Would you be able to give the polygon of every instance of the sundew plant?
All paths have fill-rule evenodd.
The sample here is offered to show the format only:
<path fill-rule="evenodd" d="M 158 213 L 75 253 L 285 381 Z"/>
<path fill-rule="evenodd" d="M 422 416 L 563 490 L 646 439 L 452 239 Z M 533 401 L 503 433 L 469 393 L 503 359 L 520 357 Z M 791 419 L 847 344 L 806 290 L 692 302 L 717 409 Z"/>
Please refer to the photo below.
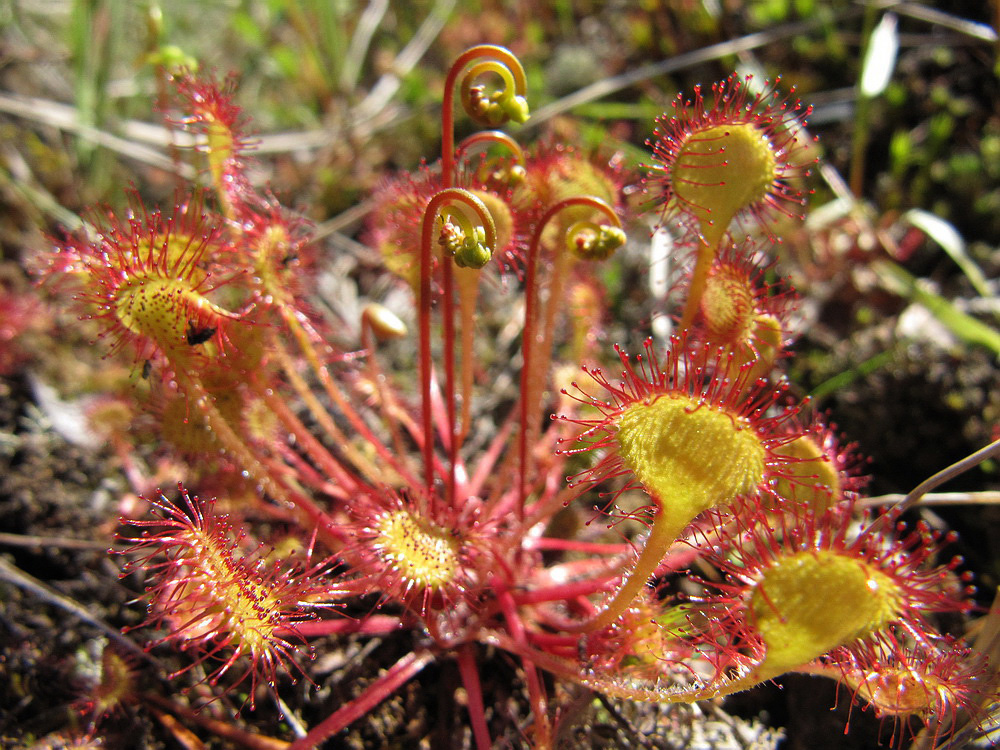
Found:
<path fill-rule="evenodd" d="M 905 514 L 933 485 L 998 452 L 996 442 L 887 509 L 867 502 L 865 461 L 787 377 L 799 302 L 776 253 L 784 232 L 800 232 L 818 159 L 807 106 L 784 82 L 736 74 L 683 92 L 658 119 L 642 165 L 555 138 L 522 144 L 517 129 L 531 117 L 531 86 L 517 58 L 502 47 L 481 44 L 458 56 L 443 82 L 440 157 L 384 181 L 372 196 L 362 241 L 380 258 L 394 304 L 367 303 L 344 327 L 358 332 L 356 348 L 337 347 L 343 331 L 313 303 L 323 256 L 311 225 L 253 182 L 252 114 L 235 106 L 233 86 L 175 60 L 164 62 L 163 109 L 170 127 L 196 145 L 177 154 L 200 167 L 199 179 L 178 188 L 172 205 L 151 207 L 132 189 L 126 210 L 94 209 L 87 228 L 54 238 L 40 284 L 98 328 L 106 356 L 129 366 L 132 381 L 96 406 L 103 424 L 121 424 L 112 439 L 127 469 L 134 441 L 154 441 L 160 455 L 185 471 L 120 519 L 115 555 L 146 619 L 127 633 L 154 658 L 175 649 L 182 663 L 157 692 L 135 688 L 149 662 L 108 651 L 103 676 L 82 708 L 82 735 L 99 740 L 103 723 L 124 705 L 244 747 L 332 747 L 354 723 L 400 695 L 425 671 L 451 664 L 458 678 L 441 684 L 464 732 L 453 746 L 569 748 L 574 701 L 684 705 L 720 699 L 796 672 L 836 681 L 842 695 L 891 724 L 893 741 L 939 745 L 981 726 L 995 697 L 994 666 L 964 624 L 974 612 L 970 577 L 944 534 Z M 651 317 L 614 340 L 607 273 L 627 245 L 648 243 L 651 229 L 673 239 L 666 288 Z M 331 691 L 318 667 L 345 642 L 386 666 L 375 677 Z M 276 704 L 283 721 L 268 735 L 246 728 L 241 718 Z M 323 693 L 306 715 L 294 715 L 281 696 Z M 480 130 L 456 143 L 456 118 Z"/>

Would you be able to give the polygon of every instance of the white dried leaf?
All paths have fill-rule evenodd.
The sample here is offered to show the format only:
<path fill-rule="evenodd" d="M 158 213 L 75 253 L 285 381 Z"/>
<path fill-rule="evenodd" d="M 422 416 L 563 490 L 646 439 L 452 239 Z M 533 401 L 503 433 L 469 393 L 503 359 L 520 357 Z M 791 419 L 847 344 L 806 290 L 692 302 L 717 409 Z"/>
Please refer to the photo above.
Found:
<path fill-rule="evenodd" d="M 860 86 L 862 95 L 871 98 L 879 95 L 885 90 L 893 73 L 899 48 L 898 19 L 893 13 L 886 13 L 874 30 L 870 38 L 863 65 Z"/>

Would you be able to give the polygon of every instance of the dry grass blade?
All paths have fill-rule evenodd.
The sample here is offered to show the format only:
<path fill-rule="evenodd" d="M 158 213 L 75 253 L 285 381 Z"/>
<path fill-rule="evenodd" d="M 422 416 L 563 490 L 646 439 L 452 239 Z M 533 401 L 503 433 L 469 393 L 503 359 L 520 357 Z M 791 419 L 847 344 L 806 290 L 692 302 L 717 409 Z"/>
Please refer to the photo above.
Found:
<path fill-rule="evenodd" d="M 650 78 L 664 75 L 728 56 L 766 46 L 778 41 L 806 34 L 822 25 L 818 19 L 809 21 L 784 24 L 771 29 L 708 46 L 661 61 L 641 66 L 620 75 L 603 79 L 532 112 L 531 118 L 524 127 L 537 126 L 580 105 L 605 97 Z M 857 14 L 857 10 L 853 9 L 836 15 L 834 21 L 843 21 Z"/>
<path fill-rule="evenodd" d="M 407 45 L 396 58 L 392 72 L 385 75 L 379 80 L 368 95 L 354 110 L 355 119 L 362 123 L 373 118 L 384 109 L 398 90 L 405 75 L 410 72 L 423 56 L 442 29 L 455 4 L 455 0 L 437 0 L 427 18 Z"/>
<path fill-rule="evenodd" d="M 919 505 L 987 505 L 1000 504 L 1000 492 L 988 491 L 976 492 L 927 493 L 919 501 Z M 903 501 L 907 495 L 893 493 L 864 499 L 862 503 L 865 507 L 880 507 L 894 505 Z"/>
<path fill-rule="evenodd" d="M 93 616 L 78 602 L 56 591 L 44 583 L 21 570 L 0 556 L 0 579 L 5 581 L 37 597 L 43 601 L 69 613 L 100 631 L 124 650 L 141 658 L 164 672 L 159 662 L 131 640 L 123 636 L 119 631 Z"/>
<path fill-rule="evenodd" d="M 373 35 L 384 17 L 389 7 L 389 0 L 371 0 L 361 15 L 359 19 L 343 64 L 340 83 L 344 91 L 352 91 L 356 88 L 364 59 L 370 46 Z"/>
<path fill-rule="evenodd" d="M 189 165 L 176 164 L 164 154 L 154 149 L 83 123 L 76 107 L 41 98 L 0 93 L 0 112 L 12 115 L 67 132 L 91 143 L 101 146 L 133 160 L 191 179 L 195 178 L 195 170 Z"/>
<path fill-rule="evenodd" d="M 895 13 L 930 22 L 934 24 L 986 42 L 996 42 L 998 38 L 997 32 L 985 24 L 977 23 L 922 4 L 903 2 L 894 7 Z"/>
<path fill-rule="evenodd" d="M 0 545 L 38 549 L 48 547 L 66 549 L 101 550 L 106 550 L 108 545 L 93 541 L 68 537 L 53 537 L 0 533 Z"/>

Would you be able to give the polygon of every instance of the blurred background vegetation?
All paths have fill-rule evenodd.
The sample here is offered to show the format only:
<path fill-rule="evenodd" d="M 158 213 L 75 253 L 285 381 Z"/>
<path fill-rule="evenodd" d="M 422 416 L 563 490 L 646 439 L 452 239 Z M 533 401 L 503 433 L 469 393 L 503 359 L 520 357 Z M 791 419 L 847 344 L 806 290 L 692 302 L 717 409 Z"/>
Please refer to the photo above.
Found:
<path fill-rule="evenodd" d="M 436 150 L 442 77 L 451 59 L 473 43 L 508 45 L 523 60 L 532 86 L 533 132 L 569 130 L 587 145 L 620 141 L 631 159 L 642 161 L 653 120 L 679 92 L 720 78 L 734 69 L 782 78 L 817 109 L 811 120 L 827 159 L 846 175 L 856 137 L 868 144 L 861 196 L 885 211 L 922 207 L 955 224 L 960 232 L 996 244 L 1000 227 L 1000 127 L 996 119 L 995 35 L 988 3 L 859 3 L 846 0 L 757 0 L 644 2 L 511 2 L 284 0 L 149 3 L 118 0 L 5 0 L 0 7 L 0 81 L 4 94 L 5 134 L 38 184 L 72 211 L 97 201 L 119 201 L 123 183 L 156 181 L 150 169 L 170 156 L 155 108 L 159 94 L 154 63 L 187 58 L 221 77 L 233 73 L 239 83 L 237 100 L 253 118 L 265 179 L 322 219 L 352 207 L 386 168 L 410 168 Z M 898 19 L 899 58 L 887 90 L 861 112 L 857 88 L 865 46 L 874 24 L 888 12 Z M 8 180 L 14 176 L 9 155 L 3 163 Z"/>

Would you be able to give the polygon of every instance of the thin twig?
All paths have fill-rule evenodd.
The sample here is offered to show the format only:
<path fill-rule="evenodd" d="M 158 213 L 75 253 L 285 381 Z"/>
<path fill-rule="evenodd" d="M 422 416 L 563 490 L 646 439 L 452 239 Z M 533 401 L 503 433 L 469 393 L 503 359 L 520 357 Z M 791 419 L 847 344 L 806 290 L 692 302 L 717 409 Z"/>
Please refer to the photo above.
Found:
<path fill-rule="evenodd" d="M 0 112 L 12 115 L 71 133 L 83 140 L 93 143 L 135 160 L 172 173 L 178 173 L 186 179 L 194 179 L 196 175 L 194 168 L 185 164 L 175 164 L 166 155 L 146 146 L 83 123 L 78 108 L 50 100 L 26 96 L 0 93 Z"/>
<path fill-rule="evenodd" d="M 1000 455 L 1000 440 L 996 440 L 978 451 L 940 471 L 921 483 L 909 493 L 894 507 L 900 513 L 914 506 L 930 491 L 969 470 L 980 463 L 990 458 Z"/>
<path fill-rule="evenodd" d="M 950 29 L 979 40 L 987 42 L 997 42 L 1000 38 L 995 30 L 991 28 L 986 24 L 976 22 L 935 9 L 921 4 L 909 2 L 903 2 L 893 8 L 896 13 L 929 22 L 935 25 Z"/>
<path fill-rule="evenodd" d="M 389 7 L 389 0 L 370 0 L 358 21 L 343 63 L 340 79 L 340 84 L 343 91 L 348 92 L 352 91 L 356 88 L 362 65 L 371 43 L 373 36 Z"/>
<path fill-rule="evenodd" d="M 598 81 L 533 112 L 525 127 L 534 127 L 554 117 L 583 104 L 599 99 L 653 77 L 665 75 L 724 57 L 768 45 L 780 40 L 799 36 L 820 27 L 825 23 L 840 23 L 860 13 L 860 9 L 852 8 L 836 15 L 830 22 L 817 15 L 813 20 L 784 24 L 770 29 L 701 48 L 654 63 L 641 66 L 625 73 Z"/>
<path fill-rule="evenodd" d="M 67 612 L 102 632 L 110 639 L 131 653 L 138 656 L 163 671 L 163 667 L 160 662 L 115 629 L 93 616 L 78 602 L 56 591 L 41 581 L 16 567 L 0 556 L 0 579 L 18 587 L 42 600 Z"/>
<path fill-rule="evenodd" d="M 893 506 L 891 512 L 877 517 L 870 527 L 870 531 L 874 531 L 880 526 L 890 521 L 917 504 L 932 490 L 967 471 L 986 460 L 1000 455 L 1000 440 L 996 440 L 978 451 L 938 472 L 922 482 Z"/>
<path fill-rule="evenodd" d="M 352 111 L 352 120 L 363 122 L 374 117 L 383 110 L 398 90 L 404 77 L 411 71 L 423 56 L 443 27 L 455 4 L 455 0 L 438 0 L 431 10 L 428 16 L 407 45 L 395 58 L 392 71 L 382 76 L 365 99 Z"/>
<path fill-rule="evenodd" d="M 931 505 L 985 505 L 1000 504 L 1000 491 L 982 491 L 976 492 L 926 493 L 919 502 L 922 506 Z M 907 496 L 900 493 L 892 493 L 863 499 L 860 504 L 864 507 L 878 507 L 897 504 L 904 500 Z"/>
<path fill-rule="evenodd" d="M 223 739 L 228 740 L 235 746 L 252 750 L 283 750 L 290 747 L 290 743 L 272 737 L 256 734 L 242 729 L 233 723 L 217 719 L 202 712 L 196 711 L 154 693 L 143 693 L 140 698 L 144 703 L 158 707 L 171 715 L 182 718 L 187 726 L 197 725 Z"/>
<path fill-rule="evenodd" d="M 65 537 L 51 537 L 31 535 L 25 535 L 0 532 L 0 545 L 13 547 L 36 548 L 83 549 L 87 550 L 104 551 L 108 550 L 108 544 L 87 540 Z"/>

